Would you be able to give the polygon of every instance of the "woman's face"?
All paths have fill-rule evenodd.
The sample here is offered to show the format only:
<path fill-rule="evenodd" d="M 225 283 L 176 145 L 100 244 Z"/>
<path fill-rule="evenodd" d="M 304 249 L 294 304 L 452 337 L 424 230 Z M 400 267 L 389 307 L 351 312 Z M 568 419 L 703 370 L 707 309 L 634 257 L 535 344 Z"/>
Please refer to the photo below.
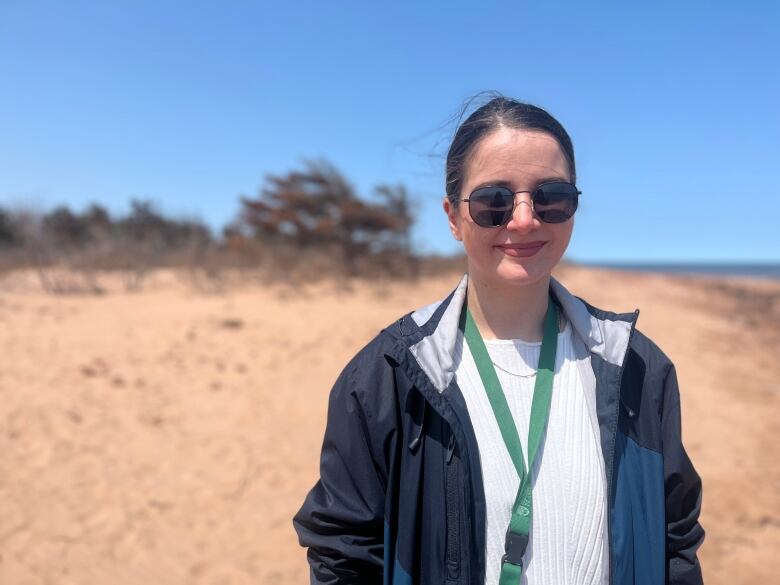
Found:
<path fill-rule="evenodd" d="M 553 224 L 541 222 L 532 211 L 530 193 L 517 193 L 513 216 L 505 226 L 488 228 L 476 225 L 469 214 L 468 203 L 462 202 L 455 209 L 445 197 L 444 206 L 454 238 L 463 242 L 468 259 L 469 274 L 485 283 L 520 285 L 528 285 L 548 277 L 565 252 L 571 237 L 574 223 L 573 217 L 563 223 Z M 502 127 L 487 135 L 478 143 L 466 165 L 460 198 L 468 198 L 469 194 L 481 186 L 503 184 L 515 191 L 532 191 L 541 183 L 551 181 L 571 181 L 568 164 L 556 140 L 548 133 Z M 535 251 L 518 247 L 532 243 L 543 245 Z"/>

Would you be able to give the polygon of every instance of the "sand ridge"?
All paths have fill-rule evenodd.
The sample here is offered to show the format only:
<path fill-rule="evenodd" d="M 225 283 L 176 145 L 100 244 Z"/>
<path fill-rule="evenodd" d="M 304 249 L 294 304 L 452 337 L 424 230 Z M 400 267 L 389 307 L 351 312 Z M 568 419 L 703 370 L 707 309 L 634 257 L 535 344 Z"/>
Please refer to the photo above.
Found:
<path fill-rule="evenodd" d="M 0 279 L 0 583 L 13 585 L 126 583 L 185 584 L 308 583 L 305 553 L 299 546 L 290 520 L 317 477 L 329 388 L 348 360 L 384 326 L 408 311 L 445 296 L 458 281 L 459 273 L 432 278 L 416 284 L 381 282 L 322 283 L 299 287 L 279 285 L 235 285 L 215 294 L 200 293 L 170 274 L 158 273 L 137 293 L 110 286 L 106 295 L 51 296 L 41 291 L 30 274 L 15 273 Z M 776 576 L 780 546 L 780 473 L 776 453 L 780 397 L 780 282 L 742 279 L 692 278 L 567 267 L 556 274 L 571 291 L 597 307 L 620 312 L 640 310 L 638 325 L 675 362 L 681 391 L 684 440 L 704 483 L 703 522 L 708 536 L 701 554 L 707 584 L 769 582 Z"/>

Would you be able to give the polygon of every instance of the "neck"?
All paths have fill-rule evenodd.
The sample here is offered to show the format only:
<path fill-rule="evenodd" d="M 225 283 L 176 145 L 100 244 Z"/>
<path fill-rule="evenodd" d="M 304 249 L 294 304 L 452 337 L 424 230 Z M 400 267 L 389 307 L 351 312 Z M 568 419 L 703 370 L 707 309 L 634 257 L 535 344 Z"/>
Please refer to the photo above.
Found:
<path fill-rule="evenodd" d="M 482 281 L 470 272 L 467 291 L 468 306 L 483 339 L 520 339 L 531 342 L 539 342 L 543 340 L 544 322 L 548 305 L 549 276 L 535 283 L 523 286 L 498 286 L 493 283 Z"/>

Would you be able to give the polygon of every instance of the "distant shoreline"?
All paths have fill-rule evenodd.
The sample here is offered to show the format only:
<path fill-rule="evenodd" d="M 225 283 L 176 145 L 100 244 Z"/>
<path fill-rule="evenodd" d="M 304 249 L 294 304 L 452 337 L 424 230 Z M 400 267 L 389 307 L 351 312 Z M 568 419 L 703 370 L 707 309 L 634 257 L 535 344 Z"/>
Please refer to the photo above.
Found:
<path fill-rule="evenodd" d="M 780 263 L 621 263 L 593 263 L 572 261 L 573 264 L 583 267 L 598 268 L 632 271 L 661 273 L 697 276 L 729 276 L 773 279 L 780 279 Z"/>

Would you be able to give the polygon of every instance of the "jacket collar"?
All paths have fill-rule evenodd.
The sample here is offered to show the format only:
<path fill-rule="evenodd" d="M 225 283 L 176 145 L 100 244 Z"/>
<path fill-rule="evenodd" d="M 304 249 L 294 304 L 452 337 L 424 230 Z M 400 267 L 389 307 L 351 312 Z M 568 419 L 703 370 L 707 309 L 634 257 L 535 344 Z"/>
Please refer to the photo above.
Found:
<path fill-rule="evenodd" d="M 451 382 L 461 358 L 463 345 L 463 335 L 458 326 L 460 314 L 466 298 L 468 274 L 464 274 L 454 291 L 445 299 L 426 306 L 412 313 L 411 317 L 420 329 L 423 336 L 409 347 L 421 368 L 439 392 L 443 392 Z M 550 288 L 577 336 L 585 345 L 591 354 L 596 355 L 610 363 L 621 366 L 627 352 L 631 330 L 634 328 L 639 312 L 618 314 L 596 308 L 570 293 L 561 282 L 551 276 Z"/>

